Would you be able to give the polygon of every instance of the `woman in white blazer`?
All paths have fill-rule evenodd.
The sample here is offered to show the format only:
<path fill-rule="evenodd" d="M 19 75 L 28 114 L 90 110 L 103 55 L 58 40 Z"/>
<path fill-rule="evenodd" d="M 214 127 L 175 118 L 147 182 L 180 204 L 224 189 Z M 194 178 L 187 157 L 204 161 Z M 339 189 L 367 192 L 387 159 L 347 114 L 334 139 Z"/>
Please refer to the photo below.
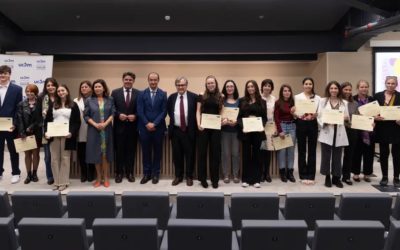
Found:
<path fill-rule="evenodd" d="M 321 142 L 321 164 L 320 173 L 326 176 L 325 181 L 325 187 L 331 187 L 333 183 L 337 188 L 343 188 L 343 184 L 340 180 L 342 168 L 341 162 L 343 147 L 348 146 L 348 140 L 344 124 L 340 125 L 326 124 L 322 122 L 322 113 L 326 110 L 338 110 L 344 112 L 344 119 L 348 120 L 349 114 L 348 116 L 347 102 L 342 99 L 340 86 L 337 81 L 332 81 L 327 84 L 325 91 L 325 98 L 321 99 L 318 110 L 318 122 L 321 128 L 318 140 Z M 331 178 L 331 172 L 332 174 L 332 181 Z"/>

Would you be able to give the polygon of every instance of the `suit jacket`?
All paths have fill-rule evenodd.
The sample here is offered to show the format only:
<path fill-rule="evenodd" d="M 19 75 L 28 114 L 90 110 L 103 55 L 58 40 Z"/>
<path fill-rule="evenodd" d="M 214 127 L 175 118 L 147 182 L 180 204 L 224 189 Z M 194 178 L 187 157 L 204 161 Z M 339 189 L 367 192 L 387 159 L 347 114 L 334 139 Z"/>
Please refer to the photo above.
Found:
<path fill-rule="evenodd" d="M 88 123 L 87 139 L 86 152 L 86 162 L 88 163 L 97 164 L 101 162 L 101 136 L 99 131 L 94 127 Z M 99 106 L 98 102 L 97 97 L 91 97 L 86 100 L 85 105 L 84 118 L 87 123 L 90 118 L 97 123 L 101 121 Z M 106 157 L 109 162 L 113 162 L 114 158 L 113 143 L 113 133 L 112 122 L 103 130 L 105 131 L 106 153 Z M 104 121 L 108 119 L 110 116 L 114 116 L 115 110 L 114 102 L 112 97 L 104 97 Z"/>
<path fill-rule="evenodd" d="M 10 82 L 5 97 L 3 101 L 3 105 L 1 105 L 0 110 L 0 117 L 9 117 L 13 118 L 13 122 L 15 126 L 17 125 L 15 120 L 16 116 L 17 105 L 22 101 L 22 88 L 19 86 L 15 84 Z"/>
<path fill-rule="evenodd" d="M 197 95 L 192 92 L 188 91 L 187 92 L 188 111 L 187 124 L 187 128 L 188 134 L 192 140 L 193 139 L 194 139 L 196 134 L 197 128 L 196 116 L 197 102 Z M 175 122 L 175 118 L 174 114 L 176 101 L 177 101 L 178 93 L 176 92 L 169 96 L 167 102 L 167 112 L 170 119 L 170 122 L 168 128 L 168 132 L 170 139 L 173 135 L 173 131 Z"/>
<path fill-rule="evenodd" d="M 397 122 L 393 121 L 376 121 L 376 124 L 374 129 L 375 135 L 375 141 L 379 143 L 387 143 L 389 144 L 394 143 L 399 144 L 400 142 L 400 126 L 395 123 Z M 374 99 L 378 101 L 380 106 L 384 106 L 385 98 L 384 91 L 380 92 L 379 92 L 374 95 Z M 400 106 L 400 93 L 396 91 L 394 94 L 395 99 L 394 102 L 394 106 Z"/>
<path fill-rule="evenodd" d="M 147 132 L 145 125 L 149 122 L 154 123 L 157 131 L 162 132 L 166 131 L 166 126 L 165 119 L 167 112 L 167 96 L 166 92 L 158 88 L 155 96 L 153 105 L 152 106 L 151 95 L 149 88 L 147 88 L 139 94 L 137 102 L 137 114 L 139 118 L 138 123 L 138 127 L 139 133 Z"/>
<path fill-rule="evenodd" d="M 124 92 L 125 88 L 122 87 L 117 89 L 113 90 L 111 95 L 113 98 L 115 106 L 114 129 L 115 137 L 121 136 L 124 137 L 128 133 L 136 133 L 137 127 L 137 116 L 135 122 L 121 121 L 119 119 L 119 115 L 122 113 L 128 115 L 137 115 L 137 99 L 139 92 L 137 89 L 132 88 L 131 91 L 130 102 L 128 107 L 126 106 Z"/>
<path fill-rule="evenodd" d="M 69 132 L 71 133 L 71 137 L 66 139 L 65 142 L 65 150 L 76 150 L 77 142 L 77 137 L 78 135 L 81 122 L 80 117 L 80 113 L 79 108 L 76 103 L 72 102 L 70 102 L 74 105 L 71 107 L 71 114 L 69 120 Z M 54 118 L 53 117 L 53 105 L 50 105 L 45 119 L 44 130 L 45 134 L 47 131 L 47 126 L 48 122 L 53 122 Z M 50 138 L 49 143 L 51 143 L 53 139 L 54 138 Z"/>

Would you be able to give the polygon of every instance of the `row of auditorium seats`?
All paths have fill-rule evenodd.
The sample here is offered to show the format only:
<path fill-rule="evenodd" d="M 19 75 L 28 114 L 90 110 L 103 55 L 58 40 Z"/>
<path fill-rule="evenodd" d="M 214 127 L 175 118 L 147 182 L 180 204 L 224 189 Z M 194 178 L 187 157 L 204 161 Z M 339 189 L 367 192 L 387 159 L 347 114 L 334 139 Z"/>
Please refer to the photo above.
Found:
<path fill-rule="evenodd" d="M 157 218 L 159 229 L 166 229 L 169 218 L 188 219 L 227 219 L 232 221 L 233 230 L 240 230 L 242 220 L 276 220 L 280 219 L 293 220 L 305 220 L 309 230 L 314 230 L 315 220 L 376 220 L 381 222 L 388 231 L 391 220 L 400 220 L 400 195 L 397 196 L 392 208 L 393 199 L 389 194 L 381 193 L 343 193 L 340 198 L 339 206 L 335 207 L 335 195 L 328 193 L 288 193 L 283 207 L 279 207 L 279 197 L 277 193 L 232 193 L 230 205 L 225 205 L 224 193 L 202 193 L 182 192 L 177 194 L 175 203 L 171 205 L 168 192 L 123 192 L 121 196 L 122 205 L 118 206 L 113 192 L 69 192 L 66 196 L 66 205 L 63 204 L 61 194 L 56 191 L 45 191 L 41 192 L 15 192 L 11 195 L 12 207 L 9 201 L 9 195 L 5 192 L 0 192 L 0 217 L 14 217 L 15 226 L 23 217 L 72 218 L 85 218 L 86 228 L 91 228 L 95 218 Z"/>
<path fill-rule="evenodd" d="M 349 220 L 345 221 L 325 220 L 316 220 L 315 234 L 308 234 L 306 222 L 302 220 L 243 220 L 240 236 L 234 232 L 230 220 L 190 219 L 169 219 L 167 230 L 158 230 L 157 219 L 124 219 L 120 218 L 108 219 L 94 219 L 93 230 L 86 230 L 84 219 L 72 218 L 23 218 L 18 224 L 18 229 L 14 228 L 12 217 L 0 218 L 0 249 L 5 250 L 87 250 L 91 249 L 98 250 L 126 250 L 130 249 L 149 250 L 249 250 L 269 249 L 292 250 L 394 250 L 400 249 L 400 221 L 392 221 L 390 230 L 386 236 L 383 224 L 377 221 L 367 221 Z"/>

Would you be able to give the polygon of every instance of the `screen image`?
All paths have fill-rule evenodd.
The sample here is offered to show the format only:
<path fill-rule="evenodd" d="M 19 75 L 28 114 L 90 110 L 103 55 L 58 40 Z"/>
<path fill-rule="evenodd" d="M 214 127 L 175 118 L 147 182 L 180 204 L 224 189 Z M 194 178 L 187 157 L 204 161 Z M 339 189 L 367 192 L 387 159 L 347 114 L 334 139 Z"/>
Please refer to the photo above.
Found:
<path fill-rule="evenodd" d="M 396 76 L 400 79 L 400 49 L 399 52 L 375 52 L 375 68 L 374 70 L 375 74 L 374 83 L 375 83 L 374 88 L 374 93 L 380 92 L 386 89 L 385 86 L 385 82 L 386 76 Z M 397 86 L 397 91 L 400 91 L 400 85 Z"/>

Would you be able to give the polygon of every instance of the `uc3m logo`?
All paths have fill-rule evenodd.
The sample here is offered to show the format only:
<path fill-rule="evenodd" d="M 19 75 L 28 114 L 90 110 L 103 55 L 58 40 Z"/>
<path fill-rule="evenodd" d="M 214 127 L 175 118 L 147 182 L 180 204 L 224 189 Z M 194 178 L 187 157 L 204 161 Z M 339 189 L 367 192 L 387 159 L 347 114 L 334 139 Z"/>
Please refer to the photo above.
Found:
<path fill-rule="evenodd" d="M 19 63 L 18 66 L 21 67 L 32 67 L 32 65 L 33 64 L 29 63 L 23 62 L 25 63 Z"/>

